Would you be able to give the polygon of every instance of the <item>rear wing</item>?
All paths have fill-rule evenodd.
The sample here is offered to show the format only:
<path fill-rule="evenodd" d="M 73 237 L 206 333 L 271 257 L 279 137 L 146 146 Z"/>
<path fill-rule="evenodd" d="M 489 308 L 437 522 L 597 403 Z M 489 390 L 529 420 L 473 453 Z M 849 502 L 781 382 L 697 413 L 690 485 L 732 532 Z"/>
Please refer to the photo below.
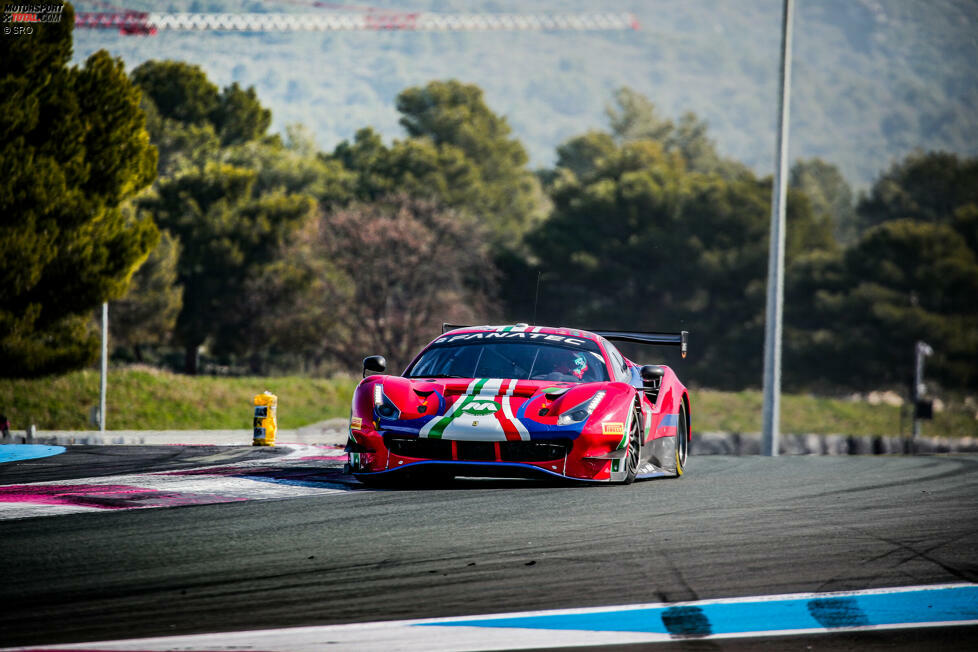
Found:
<path fill-rule="evenodd" d="M 449 331 L 461 328 L 475 328 L 476 326 L 461 324 L 442 323 L 442 334 L 443 334 Z"/>
<path fill-rule="evenodd" d="M 591 331 L 611 341 L 616 341 L 663 346 L 679 346 L 682 357 L 686 358 L 688 341 L 688 331 L 681 331 L 677 333 L 655 332 L 615 331 Z"/>
<path fill-rule="evenodd" d="M 677 333 L 659 332 L 617 331 L 588 331 L 612 341 L 617 341 L 662 346 L 679 346 L 682 357 L 687 357 L 688 331 L 681 331 Z M 443 323 L 442 333 L 459 328 L 469 328 L 473 326 L 457 324 Z"/>

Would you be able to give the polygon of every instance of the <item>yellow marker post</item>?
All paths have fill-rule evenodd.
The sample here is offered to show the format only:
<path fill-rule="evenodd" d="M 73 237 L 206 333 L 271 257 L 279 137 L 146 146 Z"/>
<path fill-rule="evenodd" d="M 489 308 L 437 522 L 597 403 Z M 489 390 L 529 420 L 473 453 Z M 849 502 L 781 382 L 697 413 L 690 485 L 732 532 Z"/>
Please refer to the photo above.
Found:
<path fill-rule="evenodd" d="M 267 391 L 254 397 L 253 446 L 274 446 L 277 427 L 277 396 Z"/>

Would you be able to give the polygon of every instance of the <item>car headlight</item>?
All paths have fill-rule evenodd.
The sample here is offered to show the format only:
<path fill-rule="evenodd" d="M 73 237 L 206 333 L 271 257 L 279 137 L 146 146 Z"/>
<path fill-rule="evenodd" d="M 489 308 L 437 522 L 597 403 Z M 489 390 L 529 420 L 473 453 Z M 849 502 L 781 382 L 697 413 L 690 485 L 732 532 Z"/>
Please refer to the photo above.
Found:
<path fill-rule="evenodd" d="M 377 414 L 381 417 L 389 419 L 397 419 L 400 415 L 400 411 L 385 394 L 381 383 L 377 383 L 374 387 L 374 404 Z"/>
<path fill-rule="evenodd" d="M 593 413 L 603 398 L 606 392 L 602 390 L 595 393 L 589 400 L 579 404 L 560 414 L 557 421 L 557 425 L 566 425 L 583 422 Z"/>

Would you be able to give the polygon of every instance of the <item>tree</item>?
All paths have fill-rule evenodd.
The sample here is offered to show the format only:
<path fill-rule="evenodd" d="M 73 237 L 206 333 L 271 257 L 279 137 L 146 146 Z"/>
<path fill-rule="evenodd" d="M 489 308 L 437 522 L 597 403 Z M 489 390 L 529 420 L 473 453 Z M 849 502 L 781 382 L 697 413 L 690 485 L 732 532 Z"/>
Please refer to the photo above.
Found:
<path fill-rule="evenodd" d="M 947 225 L 908 220 L 893 220 L 872 228 L 837 262 L 830 263 L 834 280 L 821 288 L 815 304 L 822 330 L 834 327 L 838 341 L 831 347 L 834 357 L 811 366 L 812 373 L 863 389 L 895 384 L 904 385 L 912 375 L 912 353 L 915 340 L 925 340 L 935 348 L 935 358 L 928 363 L 929 375 L 948 386 L 978 387 L 978 313 L 973 304 L 978 292 L 978 260 L 961 235 Z"/>
<path fill-rule="evenodd" d="M 654 103 L 644 96 L 628 87 L 622 87 L 615 92 L 614 99 L 615 105 L 607 106 L 605 112 L 608 118 L 611 134 L 617 143 L 624 143 L 648 140 L 659 142 L 667 153 L 677 152 L 682 156 L 689 171 L 705 174 L 719 174 L 731 180 L 752 178 L 753 174 L 746 166 L 736 161 L 722 158 L 717 151 L 715 142 L 708 136 L 708 124 L 691 111 L 685 112 L 677 123 L 659 115 Z"/>
<path fill-rule="evenodd" d="M 196 373 L 198 348 L 211 338 L 218 350 L 234 351 L 243 348 L 235 333 L 235 313 L 243 302 L 256 300 L 243 291 L 245 280 L 273 261 L 284 243 L 312 214 L 316 202 L 307 195 L 276 192 L 258 195 L 254 190 L 258 173 L 252 170 L 212 161 L 201 168 L 193 168 L 160 182 L 155 196 L 142 201 L 142 206 L 153 214 L 158 224 L 178 237 L 182 249 L 178 270 L 180 282 L 184 287 L 183 307 L 177 321 L 176 333 L 185 348 L 187 373 Z"/>
<path fill-rule="evenodd" d="M 916 152 L 893 164 L 873 185 L 869 195 L 859 202 L 858 211 L 861 229 L 867 229 L 887 221 L 907 218 L 932 223 L 949 223 L 956 210 L 967 205 L 978 205 L 978 158 L 960 158 L 954 154 L 943 152 Z"/>
<path fill-rule="evenodd" d="M 697 340 L 707 343 L 694 358 L 682 363 L 702 382 L 736 388 L 759 380 L 759 351 L 763 330 L 763 308 L 767 255 L 767 225 L 771 187 L 769 179 L 759 180 L 752 176 L 730 179 L 718 172 L 710 174 L 688 171 L 683 153 L 658 141 L 628 142 L 597 159 L 594 169 L 580 179 L 574 175 L 552 186 L 555 215 L 528 238 L 542 274 L 540 312 L 553 322 L 642 330 L 695 330 Z M 789 196 L 786 256 L 789 262 L 806 251 L 835 247 L 827 226 L 815 220 L 805 197 L 794 191 Z"/>
<path fill-rule="evenodd" d="M 214 124 L 213 117 L 218 111 L 221 104 L 218 88 L 208 80 L 207 76 L 199 66 L 175 61 L 160 61 L 152 60 L 144 63 L 134 69 L 131 74 L 132 82 L 141 88 L 146 98 L 151 101 L 162 118 L 185 124 Z"/>
<path fill-rule="evenodd" d="M 489 232 L 477 222 L 431 201 L 396 195 L 368 204 L 356 203 L 328 214 L 322 222 L 318 243 L 321 258 L 330 261 L 347 283 L 332 281 L 333 291 L 321 300 L 330 313 L 340 314 L 322 344 L 323 349 L 351 368 L 357 368 L 365 354 L 387 355 L 391 369 L 403 368 L 414 353 L 438 332 L 443 322 L 467 323 L 484 320 L 492 307 L 491 297 L 496 275 L 489 254 Z M 336 305 L 335 299 L 343 294 L 343 287 L 350 292 L 346 301 Z"/>
<path fill-rule="evenodd" d="M 0 256 L 0 356 L 4 361 L 2 375 L 31 376 L 63 371 L 86 365 L 97 355 L 97 338 L 89 326 L 89 312 L 102 302 L 123 295 L 133 273 L 155 245 L 159 235 L 151 220 L 135 218 L 120 209 L 120 205 L 150 183 L 155 175 L 156 155 L 145 129 L 145 118 L 139 107 L 140 92 L 128 81 L 122 62 L 99 50 L 81 67 L 69 67 L 73 10 L 67 5 L 61 23 L 38 24 L 30 37 L 0 39 L 0 60 L 5 61 L 0 80 Z"/>
<path fill-rule="evenodd" d="M 834 233 L 841 242 L 851 242 L 856 236 L 855 210 L 852 190 L 837 167 L 819 158 L 806 160 L 797 160 L 790 170 L 789 187 L 797 189 L 804 193 L 811 203 L 813 212 L 821 220 L 829 220 L 834 226 Z"/>
<path fill-rule="evenodd" d="M 281 249 L 269 264 L 259 267 L 243 281 L 243 293 L 248 299 L 237 306 L 225 330 L 232 331 L 239 351 L 247 352 L 251 372 L 265 374 L 267 360 L 271 355 L 298 354 L 312 368 L 320 367 L 325 360 L 333 361 L 322 344 L 334 335 L 337 325 L 347 314 L 347 307 L 353 294 L 354 280 L 341 272 L 320 246 L 321 229 L 325 228 L 320 218 L 306 221 L 292 237 L 282 242 Z"/>
<path fill-rule="evenodd" d="M 400 122 L 412 139 L 429 139 L 437 148 L 454 147 L 461 151 L 477 172 L 481 192 L 476 202 L 465 207 L 488 227 L 496 249 L 518 248 L 524 233 L 542 218 L 542 197 L 538 180 L 527 168 L 527 155 L 521 143 L 510 136 L 511 130 L 506 120 L 492 112 L 485 103 L 481 88 L 452 80 L 446 82 L 434 81 L 421 88 L 408 88 L 397 96 L 397 108 L 402 114 Z M 457 163 L 458 157 L 453 154 L 449 159 Z"/>
<path fill-rule="evenodd" d="M 620 87 L 614 94 L 615 106 L 607 105 L 605 109 L 612 135 L 619 143 L 642 140 L 651 140 L 664 143 L 673 134 L 674 126 L 671 120 L 658 116 L 655 104 L 643 95 L 628 87 Z"/>
<path fill-rule="evenodd" d="M 254 88 L 242 89 L 236 82 L 219 92 L 200 67 L 182 62 L 150 60 L 132 70 L 131 80 L 143 90 L 143 106 L 148 116 L 147 124 L 153 142 L 160 150 L 160 175 L 172 175 L 182 164 L 198 165 L 215 156 L 219 148 L 254 141 L 264 136 L 271 122 L 271 112 L 260 104 Z"/>
<path fill-rule="evenodd" d="M 260 195 L 270 193 L 303 194 L 317 199 L 320 205 L 345 204 L 355 197 L 355 176 L 338 161 L 317 155 L 314 143 L 290 139 L 289 145 L 283 145 L 276 136 L 224 148 L 215 157 L 220 161 L 234 166 L 252 170 L 256 173 L 254 192 Z M 294 125 L 288 131 L 296 138 L 300 138 L 301 129 Z"/>
<path fill-rule="evenodd" d="M 843 311 L 840 299 L 851 286 L 842 250 L 834 249 L 802 253 L 786 268 L 785 284 L 782 373 L 785 387 L 800 390 L 821 386 L 830 387 L 832 392 L 837 392 L 839 387 L 855 387 L 851 372 L 854 360 L 849 357 L 857 338 L 848 325 L 852 316 Z"/>
<path fill-rule="evenodd" d="M 295 128 L 290 131 L 290 146 L 284 145 L 278 136 L 265 136 L 272 114 L 261 105 L 253 88 L 242 89 L 235 83 L 219 92 L 198 66 L 169 61 L 149 61 L 134 69 L 132 79 L 144 89 L 153 137 L 160 145 L 165 163 L 154 194 L 140 204 L 181 243 L 177 277 L 185 292 L 175 331 L 185 350 L 185 370 L 196 374 L 199 347 L 207 342 L 214 353 L 251 356 L 253 369 L 258 369 L 261 352 L 274 344 L 250 319 L 257 305 L 282 299 L 305 277 L 280 259 L 292 238 L 313 218 L 319 197 L 325 202 L 345 202 L 352 197 L 353 177 L 336 162 L 317 157 Z M 249 294 L 260 290 L 280 293 L 272 298 Z"/>
<path fill-rule="evenodd" d="M 926 340 L 936 349 L 927 374 L 949 387 L 978 387 L 978 313 L 973 298 L 978 295 L 978 204 L 975 200 L 978 167 L 975 161 L 940 153 L 914 153 L 884 172 L 859 204 L 859 216 L 864 230 L 847 249 L 804 255 L 789 267 L 786 306 L 786 381 L 796 386 L 818 382 L 861 389 L 907 384 L 912 372 L 912 353 L 915 340 Z M 835 194 L 837 201 L 847 194 L 830 167 L 815 161 L 796 168 L 798 181 L 810 173 L 820 177 L 809 191 L 816 204 Z"/>
<path fill-rule="evenodd" d="M 182 305 L 183 288 L 178 282 L 179 242 L 167 232 L 163 231 L 158 245 L 135 274 L 126 295 L 111 305 L 111 334 L 115 346 L 131 347 L 136 361 L 143 361 L 142 351 L 145 346 L 165 344 L 169 341 Z"/>
<path fill-rule="evenodd" d="M 553 187 L 554 215 L 527 239 L 540 264 L 523 276 L 541 273 L 539 321 L 591 327 L 639 330 L 691 330 L 703 345 L 692 358 L 682 363 L 697 381 L 730 388 L 759 383 L 767 254 L 767 228 L 771 187 L 769 179 L 728 180 L 722 175 L 689 172 L 680 151 L 668 152 L 660 141 L 631 141 L 598 158 L 593 170 L 579 179 L 574 175 Z M 789 261 L 805 250 L 826 246 L 832 237 L 816 224 L 802 195 L 790 194 L 787 245 Z M 530 319 L 529 305 L 518 306 L 522 319 Z"/>
<path fill-rule="evenodd" d="M 394 142 L 391 147 L 385 146 L 377 133 L 368 127 L 358 131 L 352 144 L 344 141 L 334 151 L 333 160 L 338 161 L 354 177 L 353 192 L 356 198 L 365 201 L 374 201 L 393 193 L 403 192 L 413 196 L 435 200 L 445 206 L 478 214 L 477 209 L 486 193 L 476 164 L 457 147 L 450 145 L 437 146 L 429 139 L 412 139 Z"/>
<path fill-rule="evenodd" d="M 574 137 L 566 141 L 557 148 L 557 167 L 571 172 L 578 178 L 586 177 L 595 171 L 603 159 L 613 154 L 616 150 L 615 140 L 608 133 L 595 130 L 591 130 L 582 135 Z"/>
<path fill-rule="evenodd" d="M 254 87 L 244 90 L 236 83 L 224 88 L 217 105 L 209 117 L 221 139 L 222 145 L 234 145 L 256 140 L 265 134 L 271 122 L 271 111 L 265 108 L 259 103 Z"/>

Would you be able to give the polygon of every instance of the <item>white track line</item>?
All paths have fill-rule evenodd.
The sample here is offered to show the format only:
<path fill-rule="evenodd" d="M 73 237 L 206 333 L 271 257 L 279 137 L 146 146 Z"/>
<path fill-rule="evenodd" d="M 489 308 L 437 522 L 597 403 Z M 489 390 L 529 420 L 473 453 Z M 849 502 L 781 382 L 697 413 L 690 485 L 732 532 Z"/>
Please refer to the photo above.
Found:
<path fill-rule="evenodd" d="M 696 608 L 708 613 L 711 608 L 731 606 L 752 608 L 759 613 L 772 604 L 782 602 L 848 600 L 863 598 L 869 603 L 875 598 L 891 596 L 901 600 L 911 600 L 926 604 L 929 595 L 950 594 L 958 600 L 959 614 L 969 614 L 978 608 L 974 584 L 946 584 L 828 593 L 810 593 L 707 600 L 668 604 L 652 603 L 606 607 L 511 613 L 469 617 L 394 621 L 149 638 L 67 645 L 44 646 L 45 650 L 192 651 L 267 651 L 312 652 L 325 649 L 390 650 L 395 651 L 486 650 L 588 646 L 607 646 L 695 639 L 699 640 L 822 634 L 828 633 L 912 629 L 948 626 L 978 625 L 978 618 L 925 622 L 888 622 L 884 624 L 831 627 L 819 626 L 751 631 L 747 622 L 743 630 L 699 636 L 685 636 L 653 631 L 596 631 L 585 629 L 549 629 L 544 625 L 521 627 L 491 625 L 493 620 L 563 618 L 567 622 L 600 615 L 605 623 L 615 623 L 616 614 L 626 620 L 630 611 Z M 867 617 L 886 619 L 886 610 L 877 614 L 869 613 Z M 12 650 L 27 650 L 32 648 L 8 648 Z"/>
<path fill-rule="evenodd" d="M 261 477 L 257 474 L 269 468 L 285 472 L 295 467 L 310 468 L 321 467 L 324 471 L 336 469 L 345 460 L 330 450 L 327 456 L 322 448 L 302 445 L 288 445 L 292 450 L 284 456 L 188 469 L 59 480 L 15 485 L 26 488 L 23 496 L 0 496 L 0 520 L 81 513 L 123 511 L 186 505 L 341 494 L 350 491 L 341 484 L 317 481 L 305 483 L 300 476 L 295 479 Z M 67 495 L 72 495 L 72 488 L 86 488 L 77 495 L 91 494 L 95 499 L 109 499 L 124 496 L 126 491 L 144 490 L 150 495 L 143 503 L 111 508 L 82 504 L 48 504 L 40 495 L 45 487 L 64 488 Z M 217 462 L 228 454 L 218 453 L 206 461 Z M 310 456 L 331 458 L 326 460 L 302 460 Z M 126 487 L 115 494 L 109 487 Z M 256 471 L 256 477 L 247 478 L 248 471 Z M 97 487 L 106 487 L 104 494 Z"/>

